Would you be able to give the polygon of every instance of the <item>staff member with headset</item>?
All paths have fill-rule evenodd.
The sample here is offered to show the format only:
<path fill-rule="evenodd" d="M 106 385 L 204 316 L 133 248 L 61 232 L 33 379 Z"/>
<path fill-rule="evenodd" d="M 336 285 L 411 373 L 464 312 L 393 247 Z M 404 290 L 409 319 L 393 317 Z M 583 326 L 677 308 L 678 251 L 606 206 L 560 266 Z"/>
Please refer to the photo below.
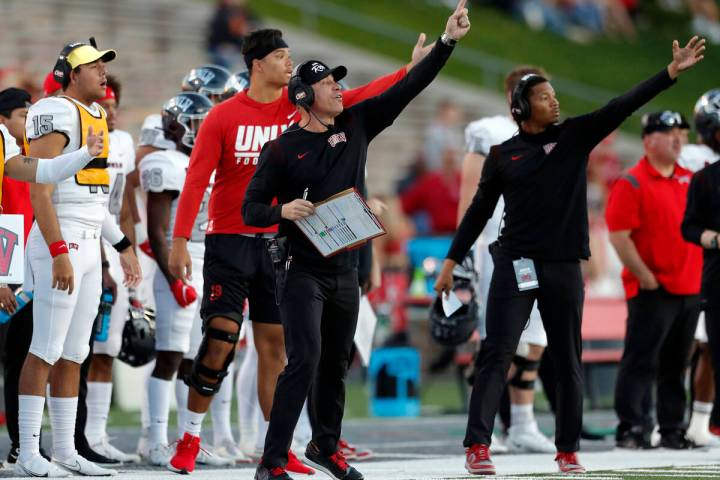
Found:
<path fill-rule="evenodd" d="M 328 258 L 322 257 L 292 221 L 313 214 L 313 204 L 351 187 L 363 192 L 368 143 L 394 121 L 411 100 L 430 84 L 448 59 L 456 42 L 468 33 L 470 26 L 464 0 L 460 1 L 447 22 L 446 30 L 429 54 L 400 81 L 384 93 L 344 110 L 339 82 L 347 73 L 345 66 L 330 69 L 320 61 L 309 61 L 297 66 L 288 89 L 288 95 L 301 111 L 301 121 L 275 140 L 266 144 L 261 153 L 258 168 L 248 188 L 243 207 L 243 216 L 246 224 L 263 227 L 279 223 L 280 236 L 286 236 L 292 257 L 280 310 L 284 330 L 288 364 L 278 380 L 262 460 L 256 472 L 256 479 L 290 479 L 284 469 L 293 433 L 305 400 L 309 392 L 309 408 L 314 435 L 305 452 L 309 465 L 337 479 L 358 480 L 364 477 L 347 464 L 338 446 L 344 407 L 344 379 L 349 364 L 359 305 L 357 250 L 342 252 Z M 271 205 L 275 197 L 279 204 Z"/>
<path fill-rule="evenodd" d="M 702 59 L 704 41 L 695 37 L 683 48 L 673 42 L 673 59 L 668 67 L 597 111 L 559 123 L 559 103 L 549 82 L 541 75 L 524 76 L 512 94 L 511 112 L 520 129 L 519 134 L 491 149 L 484 165 L 478 189 L 459 227 L 435 286 L 438 295 L 452 290 L 452 271 L 463 259 L 491 216 L 501 194 L 505 200 L 505 225 L 498 240 L 490 248 L 495 267 L 487 300 L 487 336 L 476 362 L 476 372 L 464 445 L 467 449 L 466 469 L 471 473 L 492 474 L 496 471 L 489 455 L 490 438 L 507 371 L 533 304 L 537 300 L 554 362 L 565 371 L 558 372 L 556 430 L 557 462 L 562 473 L 581 473 L 585 471 L 577 459 L 582 421 L 581 323 L 584 292 L 579 260 L 589 258 L 586 168 L 590 151 L 639 107 L 673 84 L 678 75 Z"/>

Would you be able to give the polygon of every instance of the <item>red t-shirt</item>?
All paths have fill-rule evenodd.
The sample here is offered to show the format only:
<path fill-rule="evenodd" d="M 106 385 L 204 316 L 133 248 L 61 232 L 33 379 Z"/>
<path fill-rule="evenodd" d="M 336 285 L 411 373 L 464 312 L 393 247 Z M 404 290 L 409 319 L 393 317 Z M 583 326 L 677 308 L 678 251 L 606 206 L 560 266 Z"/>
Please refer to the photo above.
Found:
<path fill-rule="evenodd" d="M 3 214 L 20 214 L 24 216 L 24 241 L 27 242 L 28 236 L 34 220 L 34 215 L 30 199 L 29 188 L 29 183 L 16 180 L 4 175 L 2 179 L 2 198 L 1 205 Z M 23 155 L 26 155 L 24 145 L 21 149 Z"/>
<path fill-rule="evenodd" d="M 420 211 L 425 211 L 429 215 L 433 234 L 445 234 L 455 232 L 457 226 L 456 221 L 456 214 L 458 209 L 461 178 L 459 171 L 450 180 L 438 172 L 430 172 L 425 174 L 413 185 L 401 195 L 401 202 L 403 210 L 406 214 L 413 214 Z"/>
<path fill-rule="evenodd" d="M 700 292 L 702 266 L 702 248 L 687 242 L 682 238 L 681 229 L 692 172 L 676 165 L 672 177 L 663 177 L 644 156 L 626 175 L 616 182 L 611 190 L 606 211 L 607 224 L 610 231 L 630 230 L 632 239 L 640 256 L 662 286 L 670 293 L 680 295 L 694 295 Z M 639 290 L 639 281 L 628 269 L 624 267 L 622 277 L 627 299 L 636 296 Z"/>
<path fill-rule="evenodd" d="M 276 101 L 269 103 L 259 103 L 248 97 L 247 91 L 240 92 L 230 99 L 213 107 L 201 126 L 191 157 L 185 182 L 178 205 L 173 236 L 189 238 L 199 207 L 213 171 L 215 171 L 215 178 L 209 205 L 208 234 L 251 234 L 277 231 L 277 226 L 261 228 L 244 225 L 241 209 L 247 187 L 256 169 L 259 154 L 265 143 L 276 138 L 292 124 L 299 121 L 300 116 L 295 106 L 288 101 L 286 88 Z M 406 67 L 361 87 L 343 92 L 343 104 L 347 107 L 383 92 L 406 75 Z"/>

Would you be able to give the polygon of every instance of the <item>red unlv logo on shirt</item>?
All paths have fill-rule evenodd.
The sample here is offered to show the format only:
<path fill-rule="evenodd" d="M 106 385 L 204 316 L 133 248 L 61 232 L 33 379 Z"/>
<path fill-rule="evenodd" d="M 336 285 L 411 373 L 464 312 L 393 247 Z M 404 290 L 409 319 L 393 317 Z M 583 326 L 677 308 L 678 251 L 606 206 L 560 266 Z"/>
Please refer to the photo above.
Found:
<path fill-rule="evenodd" d="M 18 234 L 0 226 L 0 276 L 7 276 L 10 271 L 11 263 L 15 248 L 18 244 Z"/>
<path fill-rule="evenodd" d="M 335 147 L 338 143 L 345 142 L 347 142 L 346 136 L 344 132 L 340 132 L 329 137 L 328 139 L 328 143 L 329 143 L 331 147 Z"/>

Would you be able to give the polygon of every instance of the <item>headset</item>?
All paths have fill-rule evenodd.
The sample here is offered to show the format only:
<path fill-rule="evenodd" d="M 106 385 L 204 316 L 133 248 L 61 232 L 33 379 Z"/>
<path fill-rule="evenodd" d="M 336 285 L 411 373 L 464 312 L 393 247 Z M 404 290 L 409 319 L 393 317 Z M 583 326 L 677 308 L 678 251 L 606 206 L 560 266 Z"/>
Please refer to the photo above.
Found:
<path fill-rule="evenodd" d="M 290 79 L 288 86 L 288 96 L 291 103 L 304 108 L 309 111 L 314 101 L 314 92 L 313 88 L 302 80 L 300 76 L 300 69 L 308 63 L 310 62 L 306 61 L 296 66 Z"/>
<path fill-rule="evenodd" d="M 534 79 L 540 79 L 545 78 L 540 75 L 531 73 L 530 74 L 524 75 L 513 90 L 511 98 L 511 113 L 514 119 L 518 124 L 523 121 L 529 119 L 531 115 L 531 105 L 525 97 L 525 91 L 527 88 L 529 82 Z"/>
<path fill-rule="evenodd" d="M 53 78 L 65 88 L 66 88 L 70 81 L 70 74 L 72 69 L 66 57 L 74 50 L 79 47 L 87 44 L 83 42 L 71 42 L 64 47 L 60 53 L 53 69 Z M 97 48 L 97 44 L 94 37 L 89 37 L 89 44 L 95 48 Z"/>

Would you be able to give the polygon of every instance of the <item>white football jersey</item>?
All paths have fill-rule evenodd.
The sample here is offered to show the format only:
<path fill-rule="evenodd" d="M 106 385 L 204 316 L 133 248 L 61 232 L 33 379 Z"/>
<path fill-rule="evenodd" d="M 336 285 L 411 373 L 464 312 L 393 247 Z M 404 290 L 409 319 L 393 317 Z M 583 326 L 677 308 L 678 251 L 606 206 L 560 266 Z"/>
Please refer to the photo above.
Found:
<path fill-rule="evenodd" d="M 29 108 L 26 121 L 26 137 L 29 142 L 50 133 L 57 132 L 66 137 L 67 141 L 62 153 L 68 153 L 78 150 L 82 144 L 81 115 L 80 109 L 84 109 L 84 114 L 98 121 L 104 116 L 104 110 L 95 102 L 89 107 L 67 98 L 59 97 L 49 97 L 40 100 Z M 60 222 L 68 221 L 92 228 L 100 226 L 105 218 L 105 210 L 109 197 L 109 186 L 78 184 L 78 174 L 56 184 L 52 194 L 52 202 Z"/>
<path fill-rule="evenodd" d="M 151 153 L 144 157 L 140 165 L 140 176 L 142 189 L 147 192 L 153 192 L 174 191 L 179 193 L 172 203 L 169 227 L 167 231 L 167 244 L 171 244 L 179 195 L 183 187 L 190 158 L 189 156 L 176 150 L 166 150 Z M 204 256 L 204 242 L 208 221 L 208 206 L 212 184 L 212 178 L 203 198 L 192 232 L 188 247 L 191 256 Z"/>
<path fill-rule="evenodd" d="M 16 142 L 16 139 L 12 136 L 4 124 L 0 124 L 0 135 L 2 138 L 3 142 L 4 162 L 6 162 L 11 158 L 15 157 L 21 153 L 21 151 Z"/>
<path fill-rule="evenodd" d="M 679 158 L 677 162 L 680 166 L 693 172 L 696 172 L 708 165 L 716 162 L 720 156 L 717 152 L 713 151 L 710 147 L 700 144 L 690 144 L 683 146 Z"/>
<path fill-rule="evenodd" d="M 518 126 L 509 116 L 494 116 L 480 119 L 470 123 L 465 130 L 466 150 L 467 152 L 480 154 L 486 157 L 489 153 L 492 146 L 501 144 L 518 133 Z M 487 223 L 480 237 L 479 242 L 482 245 L 488 245 L 493 242 L 498 238 L 502 222 L 502 217 L 504 209 L 504 201 L 501 195 L 491 219 Z"/>
<path fill-rule="evenodd" d="M 127 175 L 135 169 L 135 154 L 134 143 L 131 135 L 124 131 L 117 129 L 109 133 L 110 145 L 108 160 L 108 169 L 110 177 L 110 191 L 108 209 L 111 214 L 119 221 L 119 216 L 122 205 L 124 189 L 126 181 Z"/>
<path fill-rule="evenodd" d="M 494 116 L 480 119 L 470 123 L 467 127 L 465 131 L 466 151 L 479 154 L 484 156 L 488 155 L 491 147 L 502 143 L 518 133 L 518 126 L 509 116 Z"/>
<path fill-rule="evenodd" d="M 175 143 L 165 138 L 162 126 L 162 118 L 160 114 L 151 114 L 146 117 L 141 128 L 140 137 L 138 144 L 140 146 L 151 146 L 163 150 L 175 150 L 176 148 Z"/>

